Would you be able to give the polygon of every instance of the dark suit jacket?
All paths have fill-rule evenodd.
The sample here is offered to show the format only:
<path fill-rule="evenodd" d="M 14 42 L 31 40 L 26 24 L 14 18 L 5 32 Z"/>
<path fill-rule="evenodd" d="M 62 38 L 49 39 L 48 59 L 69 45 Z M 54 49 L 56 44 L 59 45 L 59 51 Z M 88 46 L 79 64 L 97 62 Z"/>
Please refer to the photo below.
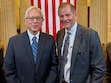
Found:
<path fill-rule="evenodd" d="M 106 52 L 107 56 L 106 63 L 106 74 L 105 78 L 104 83 L 111 83 L 111 42 L 109 42 L 106 46 Z"/>
<path fill-rule="evenodd" d="M 4 62 L 5 77 L 7 82 L 8 83 L 56 83 L 57 73 L 57 65 L 56 52 L 56 48 L 55 44 L 54 39 L 53 37 L 41 32 L 39 37 L 38 52 L 37 61 L 35 65 L 34 62 L 34 61 L 31 47 L 29 39 L 27 32 L 25 32 L 21 34 L 11 38 L 9 41 L 8 47 L 6 52 L 6 56 Z"/>
<path fill-rule="evenodd" d="M 97 32 L 91 29 L 87 28 L 84 27 L 78 24 L 77 26 L 77 30 L 74 43 L 73 47 L 71 60 L 70 77 L 70 83 L 85 83 L 89 75 L 91 76 L 90 82 L 88 83 L 102 83 L 103 78 L 105 73 L 105 66 L 103 56 L 101 45 Z M 57 34 L 57 41 L 58 53 L 59 58 L 61 54 L 61 52 L 62 42 L 64 37 L 65 31 L 65 29 L 60 30 Z M 60 65 L 60 61 L 59 59 L 59 63 Z"/>

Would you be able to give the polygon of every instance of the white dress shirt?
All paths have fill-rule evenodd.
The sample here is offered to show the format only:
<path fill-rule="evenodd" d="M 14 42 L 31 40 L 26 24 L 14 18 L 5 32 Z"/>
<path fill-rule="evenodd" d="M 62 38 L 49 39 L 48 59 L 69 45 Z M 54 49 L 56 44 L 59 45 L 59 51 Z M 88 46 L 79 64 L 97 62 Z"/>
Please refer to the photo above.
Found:
<path fill-rule="evenodd" d="M 71 58 L 73 46 L 75 38 L 77 26 L 77 22 L 75 22 L 75 23 L 71 29 L 68 31 L 71 33 L 69 41 L 70 41 L 69 44 L 69 46 L 67 58 L 67 63 L 65 64 L 64 73 L 64 78 L 66 82 L 70 83 L 70 72 L 71 62 Z M 66 28 L 65 30 L 65 34 L 62 46 L 61 56 L 63 52 L 63 50 L 65 39 L 67 35 L 68 30 Z"/>

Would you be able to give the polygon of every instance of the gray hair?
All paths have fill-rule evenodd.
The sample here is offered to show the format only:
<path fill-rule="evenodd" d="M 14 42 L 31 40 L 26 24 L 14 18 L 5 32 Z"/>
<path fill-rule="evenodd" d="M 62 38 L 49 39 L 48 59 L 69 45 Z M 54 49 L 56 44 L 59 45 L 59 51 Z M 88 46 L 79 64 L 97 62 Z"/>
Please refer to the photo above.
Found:
<path fill-rule="evenodd" d="M 25 14 L 24 19 L 28 17 L 29 12 L 33 9 L 37 9 L 40 13 L 43 18 L 43 15 L 41 9 L 36 7 L 37 6 L 31 6 L 26 10 Z"/>

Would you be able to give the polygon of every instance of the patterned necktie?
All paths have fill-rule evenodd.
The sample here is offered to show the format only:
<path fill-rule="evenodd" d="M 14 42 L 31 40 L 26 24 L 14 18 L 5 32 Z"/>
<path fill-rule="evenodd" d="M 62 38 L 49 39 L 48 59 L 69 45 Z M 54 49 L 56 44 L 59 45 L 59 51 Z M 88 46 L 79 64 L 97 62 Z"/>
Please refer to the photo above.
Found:
<path fill-rule="evenodd" d="M 67 61 L 67 57 L 69 45 L 69 38 L 71 37 L 69 37 L 71 33 L 69 32 L 67 32 L 67 34 L 64 44 L 63 51 L 63 55 L 61 56 L 61 60 L 60 73 L 60 83 L 64 81 L 64 68 Z"/>
<path fill-rule="evenodd" d="M 37 37 L 33 37 L 32 40 L 33 41 L 32 46 L 32 50 L 34 58 L 35 64 L 36 62 L 38 50 L 38 45 L 37 40 L 36 42 Z"/>

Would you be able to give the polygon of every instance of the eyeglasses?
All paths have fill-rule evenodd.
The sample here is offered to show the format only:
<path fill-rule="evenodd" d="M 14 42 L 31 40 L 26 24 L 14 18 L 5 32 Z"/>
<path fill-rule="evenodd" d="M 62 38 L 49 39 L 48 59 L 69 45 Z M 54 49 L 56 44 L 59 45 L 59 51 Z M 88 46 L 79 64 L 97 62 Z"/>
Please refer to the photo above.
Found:
<path fill-rule="evenodd" d="M 31 20 L 29 21 L 34 21 L 35 18 L 37 21 L 41 21 L 43 18 L 44 17 L 37 16 L 35 17 L 29 17 L 25 18 Z"/>

